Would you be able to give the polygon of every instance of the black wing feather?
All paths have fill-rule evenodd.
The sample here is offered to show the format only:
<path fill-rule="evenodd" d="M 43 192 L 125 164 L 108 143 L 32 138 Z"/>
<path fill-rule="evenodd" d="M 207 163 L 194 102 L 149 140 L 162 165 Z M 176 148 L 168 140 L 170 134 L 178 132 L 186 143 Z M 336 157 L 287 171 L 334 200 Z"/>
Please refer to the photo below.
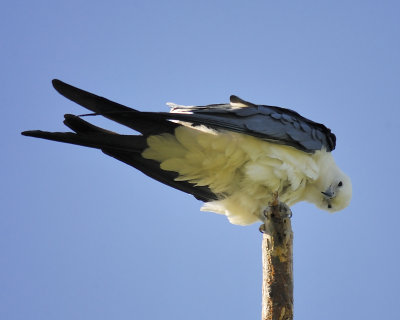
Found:
<path fill-rule="evenodd" d="M 324 125 L 305 118 L 293 110 L 275 106 L 263 105 L 256 105 L 233 95 L 230 98 L 231 104 L 217 104 L 199 107 L 187 107 L 177 108 L 178 113 L 163 113 L 163 117 L 206 125 L 216 129 L 225 129 L 255 136 L 267 141 L 271 141 L 275 143 L 289 145 L 306 152 L 312 152 L 324 148 L 328 151 L 334 150 L 336 145 L 336 136 Z M 179 110 L 185 111 L 186 114 L 179 114 Z M 234 106 L 238 104 L 244 106 L 240 108 Z"/>
<path fill-rule="evenodd" d="M 328 151 L 334 150 L 336 141 L 336 137 L 330 130 L 321 124 L 313 122 L 302 117 L 296 118 L 284 113 L 279 113 L 268 106 L 259 105 L 254 107 L 246 107 L 244 111 L 238 110 L 218 110 L 213 108 L 212 111 L 206 112 L 204 109 L 187 114 L 158 112 L 160 113 L 148 112 L 142 112 L 142 117 L 159 118 L 170 120 L 178 120 L 191 123 L 194 125 L 203 125 L 218 130 L 225 130 L 237 132 L 257 137 L 261 139 L 279 144 L 291 146 L 305 152 L 311 153 L 317 150 L 324 148 Z"/>

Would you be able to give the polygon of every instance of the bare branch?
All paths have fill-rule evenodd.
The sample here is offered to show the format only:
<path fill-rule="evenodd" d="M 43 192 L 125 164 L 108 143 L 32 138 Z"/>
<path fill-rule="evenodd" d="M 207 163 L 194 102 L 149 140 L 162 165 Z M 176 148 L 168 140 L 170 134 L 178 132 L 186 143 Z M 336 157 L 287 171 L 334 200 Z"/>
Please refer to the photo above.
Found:
<path fill-rule="evenodd" d="M 262 320 L 289 320 L 293 319 L 293 234 L 291 226 L 291 212 L 289 207 L 283 203 L 280 203 L 276 195 L 273 203 L 264 211 L 265 219 L 265 223 L 261 228 L 263 232 L 262 250 L 263 272 L 262 297 Z"/>

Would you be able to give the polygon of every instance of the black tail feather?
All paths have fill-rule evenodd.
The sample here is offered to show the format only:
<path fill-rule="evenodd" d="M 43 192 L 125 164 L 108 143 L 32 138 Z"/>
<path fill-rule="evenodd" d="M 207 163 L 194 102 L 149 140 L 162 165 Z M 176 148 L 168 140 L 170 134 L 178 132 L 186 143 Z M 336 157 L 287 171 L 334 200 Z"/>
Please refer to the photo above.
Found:
<path fill-rule="evenodd" d="M 93 132 L 109 134 L 117 134 L 113 132 L 96 126 L 84 120 L 77 116 L 69 114 L 65 114 L 64 117 L 65 118 L 64 123 L 69 128 L 77 133 L 88 133 Z"/>
<path fill-rule="evenodd" d="M 145 135 L 156 134 L 167 132 L 172 133 L 177 126 L 178 125 L 163 118 L 156 119 L 152 119 L 147 116 L 143 117 L 141 112 L 112 101 L 75 87 L 56 79 L 53 79 L 52 83 L 55 89 L 62 95 L 68 99 L 96 113 L 121 124 L 140 132 Z"/>
<path fill-rule="evenodd" d="M 102 149 L 106 148 L 110 150 L 118 150 L 130 152 L 142 152 L 147 145 L 145 138 L 142 136 L 125 135 L 101 133 L 87 133 L 57 132 L 50 132 L 38 130 L 34 130 L 32 131 L 28 131 L 22 132 L 22 135 L 61 142 L 99 149 Z"/>

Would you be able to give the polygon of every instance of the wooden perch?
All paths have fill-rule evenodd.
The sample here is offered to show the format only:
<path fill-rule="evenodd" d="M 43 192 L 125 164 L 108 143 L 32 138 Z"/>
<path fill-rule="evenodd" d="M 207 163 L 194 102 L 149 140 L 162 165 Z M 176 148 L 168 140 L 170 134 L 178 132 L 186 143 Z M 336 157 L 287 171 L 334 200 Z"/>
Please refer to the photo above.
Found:
<path fill-rule="evenodd" d="M 279 202 L 276 194 L 274 200 L 264 212 L 265 220 L 265 224 L 259 228 L 263 232 L 262 251 L 263 274 L 262 295 L 262 320 L 293 320 L 293 234 L 291 226 L 291 213 L 290 209 L 286 204 Z"/>

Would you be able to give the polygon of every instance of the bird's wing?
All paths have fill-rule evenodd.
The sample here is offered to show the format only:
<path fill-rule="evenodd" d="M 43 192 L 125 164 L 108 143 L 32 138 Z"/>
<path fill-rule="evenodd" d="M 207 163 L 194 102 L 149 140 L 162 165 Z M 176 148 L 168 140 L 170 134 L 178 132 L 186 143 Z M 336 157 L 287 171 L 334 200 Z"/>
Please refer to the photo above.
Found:
<path fill-rule="evenodd" d="M 322 124 L 314 122 L 304 117 L 292 110 L 279 107 L 264 105 L 256 105 L 241 99 L 235 96 L 230 96 L 231 104 L 217 104 L 206 106 L 195 106 L 189 107 L 172 105 L 172 113 L 143 113 L 143 117 L 147 114 L 150 117 L 162 117 L 166 119 L 177 120 L 191 123 L 195 125 L 203 125 L 218 130 L 227 130 L 241 133 L 257 137 L 264 140 L 279 144 L 288 145 L 306 152 L 313 152 L 324 148 L 328 151 L 334 150 L 336 141 L 335 135 L 326 127 Z"/>
<path fill-rule="evenodd" d="M 173 122 L 164 120 L 177 120 L 191 123 L 195 125 L 203 125 L 218 130 L 225 130 L 237 132 L 257 137 L 264 140 L 279 144 L 291 146 L 303 151 L 312 153 L 317 150 L 324 149 L 331 151 L 335 149 L 336 139 L 335 135 L 325 125 L 309 120 L 292 110 L 275 106 L 257 105 L 243 100 L 236 96 L 230 96 L 230 104 L 216 104 L 205 106 L 195 106 L 189 107 L 173 105 L 172 112 L 141 112 L 122 105 L 67 84 L 59 80 L 53 80 L 53 85 L 60 94 L 92 111 L 147 135 L 173 131 L 178 125 Z"/>
<path fill-rule="evenodd" d="M 60 94 L 97 114 L 102 115 L 112 120 L 136 130 L 146 135 L 168 132 L 172 133 L 178 124 L 167 120 L 177 120 L 191 123 L 195 125 L 204 125 L 216 130 L 225 130 L 237 132 L 257 137 L 264 140 L 279 144 L 292 146 L 300 150 L 311 153 L 324 148 L 328 151 L 332 151 L 335 147 L 336 139 L 334 134 L 322 124 L 311 121 L 292 110 L 274 106 L 258 105 L 243 100 L 236 96 L 230 96 L 230 104 L 216 104 L 204 106 L 187 106 L 172 105 L 172 112 L 141 112 L 69 85 L 59 80 L 53 80 L 53 85 Z"/>

